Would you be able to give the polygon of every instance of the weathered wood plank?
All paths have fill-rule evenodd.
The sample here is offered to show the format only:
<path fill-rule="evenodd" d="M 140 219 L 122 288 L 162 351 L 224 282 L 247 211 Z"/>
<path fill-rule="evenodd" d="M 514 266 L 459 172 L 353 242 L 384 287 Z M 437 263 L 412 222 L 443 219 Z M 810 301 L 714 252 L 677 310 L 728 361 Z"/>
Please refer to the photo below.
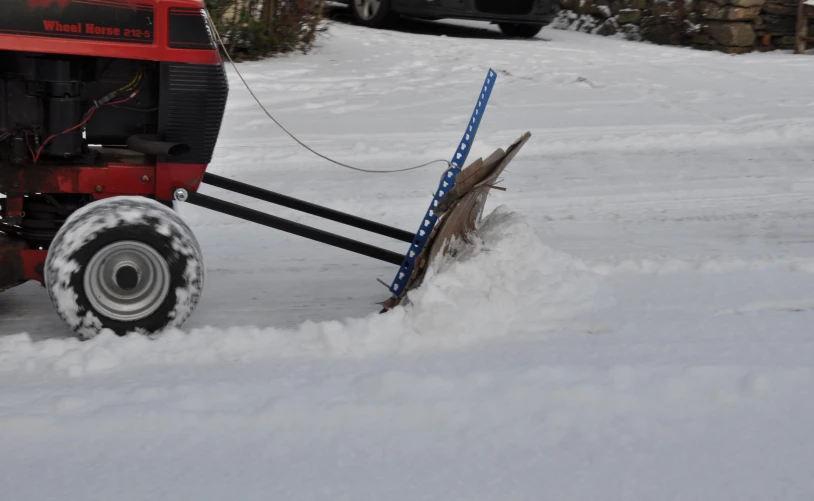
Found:
<path fill-rule="evenodd" d="M 420 286 L 428 268 L 435 259 L 448 253 L 453 242 L 458 241 L 468 242 L 481 219 L 488 195 L 500 176 L 532 135 L 527 132 L 506 150 L 498 149 L 485 160 L 479 158 L 460 172 L 456 179 L 456 184 L 443 199 L 436 212 L 440 216 L 421 255 L 416 260 L 416 266 L 402 293 L 380 304 L 386 310 L 401 304 L 408 292 Z"/>
<path fill-rule="evenodd" d="M 799 0 L 797 16 L 795 48 L 795 54 L 804 54 L 807 49 L 807 42 L 809 41 L 808 32 L 808 17 L 809 7 L 806 2 L 806 0 Z"/>

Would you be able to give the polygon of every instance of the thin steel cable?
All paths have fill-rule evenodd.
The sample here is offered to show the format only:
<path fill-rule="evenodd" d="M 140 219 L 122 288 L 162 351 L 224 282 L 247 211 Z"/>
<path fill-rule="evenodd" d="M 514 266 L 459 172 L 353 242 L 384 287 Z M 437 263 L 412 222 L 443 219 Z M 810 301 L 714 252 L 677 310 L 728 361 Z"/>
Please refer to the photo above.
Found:
<path fill-rule="evenodd" d="M 340 162 L 318 152 L 303 142 L 287 129 L 268 111 L 255 94 L 238 69 L 231 57 L 222 39 L 208 10 L 204 9 L 210 25 L 214 33 L 217 42 L 220 46 L 240 79 L 255 101 L 268 117 L 281 129 L 296 142 L 301 146 L 315 155 L 335 165 L 356 171 L 368 173 L 375 173 L 379 174 L 396 173 L 417 170 L 438 163 L 444 163 L 448 168 L 452 167 L 451 161 L 440 159 L 412 167 L 393 170 L 370 170 L 357 167 Z"/>

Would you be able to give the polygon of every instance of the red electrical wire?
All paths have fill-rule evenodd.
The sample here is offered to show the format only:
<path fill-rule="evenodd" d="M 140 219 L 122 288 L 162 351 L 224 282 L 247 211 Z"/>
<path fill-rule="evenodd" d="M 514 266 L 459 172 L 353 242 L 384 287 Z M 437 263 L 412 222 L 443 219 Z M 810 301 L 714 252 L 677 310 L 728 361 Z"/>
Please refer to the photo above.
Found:
<path fill-rule="evenodd" d="M 133 99 L 139 92 L 140 91 L 136 91 L 127 98 L 117 101 L 104 104 L 103 106 L 112 106 L 122 104 L 127 102 Z"/>
<path fill-rule="evenodd" d="M 77 125 L 62 132 L 51 136 L 46 139 L 42 144 L 34 156 L 34 163 L 37 163 L 41 154 L 45 147 L 50 141 L 59 136 L 66 134 L 84 126 L 91 119 L 95 112 L 99 108 L 95 107 L 90 110 L 90 111 L 86 118 L 81 122 Z"/>
<path fill-rule="evenodd" d="M 25 139 L 26 145 L 29 151 L 32 156 L 32 159 L 35 155 L 34 152 L 30 145 L 29 141 L 28 132 L 26 132 L 25 135 Z"/>
<path fill-rule="evenodd" d="M 85 119 L 77 125 L 57 134 L 55 134 L 47 138 L 42 144 L 36 153 L 36 154 L 29 149 L 32 153 L 34 165 L 37 163 L 45 147 L 50 141 L 59 136 L 69 133 L 86 125 L 100 107 L 100 106 L 94 106 L 89 112 Z M 101 106 L 110 106 L 126 103 L 135 97 L 140 92 L 135 90 L 128 98 L 118 101 L 107 103 Z"/>

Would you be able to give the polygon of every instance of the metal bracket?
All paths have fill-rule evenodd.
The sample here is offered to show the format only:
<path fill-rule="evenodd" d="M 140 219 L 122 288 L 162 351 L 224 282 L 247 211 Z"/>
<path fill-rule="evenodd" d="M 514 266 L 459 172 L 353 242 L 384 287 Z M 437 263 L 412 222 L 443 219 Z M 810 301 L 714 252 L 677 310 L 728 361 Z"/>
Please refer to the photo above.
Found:
<path fill-rule="evenodd" d="M 443 176 L 432 202 L 418 230 L 415 234 L 411 245 L 397 274 L 390 287 L 390 292 L 397 296 L 402 293 L 415 267 L 416 258 L 421 254 L 438 219 L 435 209 L 443 198 L 452 188 L 469 154 L 497 78 L 496 72 L 490 69 L 486 78 L 464 136 L 451 161 L 452 165 Z"/>
<path fill-rule="evenodd" d="M 195 192 L 186 192 L 187 203 L 232 216 L 241 219 L 296 235 L 349 251 L 396 265 L 401 264 L 403 258 L 401 254 L 304 225 L 202 194 Z M 184 196 L 176 190 L 176 198 Z"/>

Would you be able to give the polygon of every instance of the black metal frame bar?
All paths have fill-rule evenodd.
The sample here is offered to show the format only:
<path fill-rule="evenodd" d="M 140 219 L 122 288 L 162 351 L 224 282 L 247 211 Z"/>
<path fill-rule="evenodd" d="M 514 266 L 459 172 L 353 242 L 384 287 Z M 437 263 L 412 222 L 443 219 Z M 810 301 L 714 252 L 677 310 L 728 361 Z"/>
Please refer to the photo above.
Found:
<path fill-rule="evenodd" d="M 202 179 L 203 183 L 302 212 L 357 228 L 412 244 L 415 234 L 413 233 L 331 209 L 297 199 L 210 173 L 206 173 Z"/>
<path fill-rule="evenodd" d="M 186 201 L 191 204 L 293 234 L 339 248 L 399 266 L 404 265 L 405 256 L 401 254 L 327 232 L 268 214 L 195 192 L 188 192 Z M 290 199 L 296 202 L 300 202 L 295 199 Z M 312 205 L 305 202 L 301 204 Z M 265 191 L 257 188 L 260 192 Z M 412 241 L 412 236 L 408 241 Z"/>

